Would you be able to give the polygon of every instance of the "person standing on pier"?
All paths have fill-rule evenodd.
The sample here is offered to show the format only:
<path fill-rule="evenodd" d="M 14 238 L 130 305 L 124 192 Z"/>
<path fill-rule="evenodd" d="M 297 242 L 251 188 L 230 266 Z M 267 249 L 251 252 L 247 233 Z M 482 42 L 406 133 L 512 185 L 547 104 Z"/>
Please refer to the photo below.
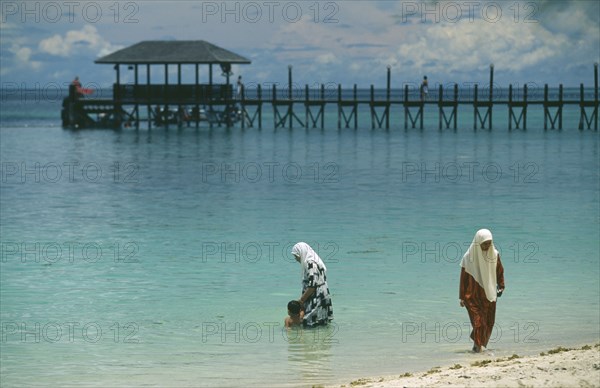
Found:
<path fill-rule="evenodd" d="M 420 91 L 421 101 L 425 101 L 427 100 L 428 92 L 428 81 L 427 76 L 424 76 L 423 80 L 421 84 Z"/>
<path fill-rule="evenodd" d="M 237 80 L 236 97 L 237 100 L 241 100 L 242 94 L 243 85 L 242 80 L 242 76 L 240 75 Z"/>
<path fill-rule="evenodd" d="M 474 342 L 473 351 L 477 353 L 481 352 L 482 348 L 486 347 L 490 338 L 495 321 L 496 303 L 497 297 L 501 296 L 505 288 L 504 277 L 504 271 L 499 254 L 494 246 L 491 232 L 486 229 L 480 229 L 476 234 L 468 250 L 464 255 L 461 262 L 461 273 L 460 278 L 459 301 L 461 307 L 466 307 L 473 330 L 470 337 Z"/>
<path fill-rule="evenodd" d="M 328 324 L 333 318 L 332 302 L 327 282 L 326 271 L 326 266 L 316 252 L 307 244 L 303 242 L 296 243 L 292 250 L 292 254 L 302 267 L 302 295 L 298 301 L 303 308 L 304 312 L 303 323 L 303 327 L 314 327 Z"/>

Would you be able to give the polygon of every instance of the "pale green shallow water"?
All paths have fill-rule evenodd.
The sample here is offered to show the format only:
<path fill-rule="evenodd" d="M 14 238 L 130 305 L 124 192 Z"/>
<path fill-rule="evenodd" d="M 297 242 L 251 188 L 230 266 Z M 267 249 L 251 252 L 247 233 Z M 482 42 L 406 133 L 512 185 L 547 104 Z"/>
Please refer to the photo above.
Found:
<path fill-rule="evenodd" d="M 363 122 L 360 130 L 336 130 L 335 112 L 329 112 L 326 130 L 221 129 L 91 131 L 70 132 L 58 128 L 56 105 L 4 104 L 0 131 L 2 167 L 1 208 L 0 318 L 2 323 L 1 386 L 305 386 L 346 382 L 357 377 L 397 374 L 471 359 L 467 313 L 457 305 L 460 256 L 478 228 L 491 228 L 505 265 L 507 290 L 498 303 L 497 327 L 489 348 L 496 354 L 529 354 L 555 346 L 597 342 L 599 338 L 599 238 L 598 133 L 576 130 L 577 112 L 566 110 L 564 131 L 543 131 L 541 117 L 531 112 L 528 132 L 506 130 L 505 111 L 494 112 L 499 124 L 494 130 L 472 132 L 472 115 L 460 115 L 459 130 L 438 132 L 436 112 L 429 114 L 424 132 L 403 129 L 403 120 L 396 120 L 391 131 L 372 130 Z M 286 303 L 300 294 L 300 269 L 287 252 L 296 241 L 309 241 L 324 259 L 333 296 L 335 324 L 326 331 L 282 332 Z M 19 117 L 20 109 L 36 111 L 37 118 Z"/>

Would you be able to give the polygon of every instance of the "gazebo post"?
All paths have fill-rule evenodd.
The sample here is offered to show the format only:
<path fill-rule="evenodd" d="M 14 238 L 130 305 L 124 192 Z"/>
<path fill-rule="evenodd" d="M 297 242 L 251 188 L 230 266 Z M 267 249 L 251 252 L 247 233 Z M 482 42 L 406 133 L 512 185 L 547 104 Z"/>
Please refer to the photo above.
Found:
<path fill-rule="evenodd" d="M 120 65 L 116 63 L 115 67 L 116 73 L 116 82 L 114 94 L 115 94 L 115 102 L 113 114 L 115 118 L 116 122 L 119 127 L 121 126 L 121 114 L 120 116 L 121 108 L 121 102 L 120 79 Z"/>
<path fill-rule="evenodd" d="M 168 65 L 166 62 L 164 65 L 165 86 L 164 91 L 165 95 L 164 98 L 165 104 L 163 118 L 165 122 L 166 126 L 166 129 L 169 129 L 169 121 L 168 123 L 169 116 L 168 111 L 169 113 L 169 103 L 168 105 L 169 98 L 168 87 L 169 89 Z"/>
<path fill-rule="evenodd" d="M 151 79 L 150 74 L 150 64 L 146 64 L 146 77 L 147 91 L 146 95 L 147 103 L 148 115 L 147 113 L 148 119 L 148 128 L 150 131 L 151 127 L 152 115 L 152 110 L 150 100 L 151 99 L 150 90 Z"/>
<path fill-rule="evenodd" d="M 209 126 L 212 130 L 213 125 L 212 120 L 212 105 L 213 83 L 213 63 L 209 64 L 209 90 L 207 94 L 208 100 L 208 105 L 209 109 L 208 116 Z"/>
<path fill-rule="evenodd" d="M 134 93 L 135 105 L 136 121 L 135 126 L 136 130 L 139 130 L 139 111 L 138 90 L 138 65 L 137 62 L 134 66 Z"/>
<path fill-rule="evenodd" d="M 194 112 L 195 111 L 198 117 L 194 117 L 196 124 L 196 129 L 200 128 L 199 127 L 200 115 L 200 111 L 198 102 L 199 96 L 199 64 L 195 62 L 195 85 L 194 100 L 196 104 Z"/>
<path fill-rule="evenodd" d="M 230 87 L 229 89 L 230 83 L 230 71 L 226 65 L 226 88 L 225 101 L 226 101 L 224 114 L 225 112 L 225 122 L 228 129 L 231 125 L 230 110 L 230 98 L 229 93 Z"/>
<path fill-rule="evenodd" d="M 116 83 L 114 87 L 114 92 L 115 100 L 118 102 L 120 99 L 120 89 L 119 91 L 120 85 L 120 68 L 119 64 L 115 64 L 114 68 L 116 72 Z"/>
<path fill-rule="evenodd" d="M 179 129 L 183 126 L 183 105 L 181 101 L 176 101 L 177 105 L 177 109 L 176 113 L 177 117 L 177 123 Z M 181 63 L 177 63 L 177 86 L 179 90 L 181 86 Z M 178 92 L 174 94 L 178 97 L 176 98 L 181 98 Z"/>

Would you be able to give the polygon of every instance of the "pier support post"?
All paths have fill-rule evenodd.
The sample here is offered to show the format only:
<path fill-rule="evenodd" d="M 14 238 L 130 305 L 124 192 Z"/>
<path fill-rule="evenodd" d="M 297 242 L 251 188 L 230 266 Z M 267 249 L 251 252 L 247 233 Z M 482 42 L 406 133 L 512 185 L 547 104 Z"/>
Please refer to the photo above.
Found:
<path fill-rule="evenodd" d="M 527 99 L 528 93 L 527 84 L 525 84 L 523 88 L 524 92 L 523 101 L 521 102 L 513 100 L 513 89 L 512 84 L 509 87 L 509 97 L 508 101 L 509 119 L 509 130 L 512 130 L 512 125 L 514 121 L 517 130 L 519 128 L 522 120 L 523 122 L 523 130 L 526 130 L 527 124 L 526 117 L 527 119 L 527 105 L 528 107 Z M 519 116 L 514 113 L 515 109 L 513 108 L 521 108 Z"/>
<path fill-rule="evenodd" d="M 492 101 L 491 103 L 491 96 L 489 101 L 479 101 L 478 96 L 478 86 L 476 83 L 474 90 L 474 98 L 473 102 L 474 110 L 474 130 L 478 130 L 478 123 L 482 129 L 486 129 L 486 120 L 490 131 L 492 122 L 491 119 Z M 485 111 L 485 113 L 482 117 L 481 110 Z M 492 92 L 490 91 L 490 96 Z"/>
<path fill-rule="evenodd" d="M 562 130 L 562 123 L 563 101 L 563 86 L 561 83 L 559 86 L 559 90 L 558 101 L 550 101 L 549 98 L 548 86 L 549 85 L 545 84 L 544 89 L 544 99 L 543 103 L 544 117 L 544 130 L 547 130 L 548 126 L 548 121 L 550 121 L 552 131 L 556 128 L 557 119 L 558 121 L 558 130 Z M 550 109 L 551 108 L 555 108 L 553 107 L 557 108 L 553 116 Z"/>
<path fill-rule="evenodd" d="M 337 97 L 338 95 L 337 101 L 338 111 L 337 126 L 338 130 L 341 129 L 341 118 L 343 113 L 342 98 L 342 92 L 341 88 L 342 88 L 341 84 L 338 84 L 338 90 Z"/>
<path fill-rule="evenodd" d="M 273 111 L 274 127 L 276 130 L 279 126 L 281 121 L 284 121 L 280 119 L 278 122 L 278 118 L 280 118 L 280 115 L 278 110 L 277 99 L 276 85 L 274 84 L 273 83 L 272 90 L 272 97 Z"/>
<path fill-rule="evenodd" d="M 493 104 L 494 72 L 494 65 L 490 63 L 490 78 L 489 89 L 490 87 L 489 94 L 489 106 L 488 110 L 489 114 L 488 122 L 488 126 L 490 130 L 492 129 L 492 125 L 493 119 L 492 121 L 493 109 Z"/>
<path fill-rule="evenodd" d="M 598 87 L 598 63 L 594 63 L 594 101 L 585 101 L 584 90 L 583 82 L 580 86 L 580 99 L 579 103 L 580 107 L 580 115 L 579 130 L 584 130 L 584 122 L 587 127 L 587 129 L 591 129 L 593 124 L 594 131 L 598 131 L 598 106 L 599 102 Z M 586 108 L 592 108 L 592 112 L 588 119 Z"/>
<path fill-rule="evenodd" d="M 371 85 L 370 102 L 369 101 L 371 115 L 371 119 L 372 129 L 381 128 L 384 124 L 384 120 L 386 125 L 386 129 L 389 129 L 389 110 L 390 104 L 389 100 L 383 101 L 375 101 L 374 92 L 374 85 Z M 383 107 L 383 111 L 381 112 L 381 116 L 378 114 L 377 109 L 379 107 Z"/>
<path fill-rule="evenodd" d="M 289 129 L 292 129 L 293 125 L 292 115 L 293 111 L 293 95 L 292 84 L 293 86 L 292 77 L 292 65 L 288 65 L 288 96 L 289 104 L 288 109 L 287 116 L 289 116 Z"/>
<path fill-rule="evenodd" d="M 405 85 L 404 92 L 404 98 L 403 102 L 404 110 L 404 128 L 407 129 L 408 127 L 408 121 L 410 120 L 412 128 L 414 129 L 418 120 L 420 124 L 420 129 L 423 130 L 423 121 L 424 101 L 409 101 L 409 96 L 408 85 Z M 413 117 L 411 110 L 412 107 L 417 107 L 417 114 Z"/>
<path fill-rule="evenodd" d="M 249 127 L 254 127 L 255 120 L 259 121 L 258 122 L 258 126 L 259 130 L 262 129 L 262 89 L 260 84 L 258 84 L 257 89 L 257 96 L 256 100 L 246 100 L 246 90 L 244 85 L 242 85 L 241 107 L 242 113 L 242 128 L 245 128 L 246 122 Z M 256 108 L 253 115 L 251 117 L 248 110 L 248 106 L 255 106 Z"/>
<path fill-rule="evenodd" d="M 257 90 L 258 105 L 257 107 L 258 117 L 259 129 L 262 129 L 262 89 L 260 84 L 259 84 Z"/>
<path fill-rule="evenodd" d="M 337 100 L 338 110 L 338 129 L 342 129 L 342 121 L 344 128 L 350 128 L 350 123 L 353 119 L 354 125 L 354 129 L 357 129 L 357 114 L 358 110 L 357 93 L 357 86 L 358 85 L 354 84 L 353 89 L 353 97 L 352 101 L 344 100 L 342 98 L 342 88 L 341 84 L 338 84 L 338 96 Z M 350 108 L 350 113 L 346 115 L 345 107 Z"/>
<path fill-rule="evenodd" d="M 353 105 L 352 105 L 354 120 L 354 129 L 356 130 L 358 127 L 358 111 L 357 92 L 357 84 L 353 84 Z"/>
<path fill-rule="evenodd" d="M 386 125 L 386 129 L 390 130 L 389 129 L 390 125 L 390 106 L 391 84 L 391 68 L 388 64 L 387 69 L 387 73 L 386 94 L 386 100 L 387 104 L 385 108 Z"/>
<path fill-rule="evenodd" d="M 313 128 L 317 128 L 317 122 L 321 122 L 321 129 L 324 129 L 324 106 L 325 104 L 322 97 L 313 102 L 309 98 L 309 86 L 305 84 L 305 120 L 306 128 L 309 129 L 309 123 L 311 123 Z M 317 116 L 313 115 L 311 107 L 317 107 L 318 111 L 316 115 Z M 324 89 L 324 85 L 321 85 L 320 91 L 322 96 Z"/>
<path fill-rule="evenodd" d="M 272 103 L 274 115 L 274 128 L 276 129 L 280 127 L 285 128 L 287 123 L 289 125 L 288 129 L 292 129 L 292 120 L 296 119 L 299 124 L 304 127 L 304 123 L 294 114 L 293 109 L 293 99 L 285 100 L 277 100 L 277 93 L 276 86 L 277 85 L 273 84 L 272 95 Z M 283 115 L 280 111 L 279 107 L 282 107 Z M 288 95 L 288 98 L 291 94 L 291 91 Z"/>
<path fill-rule="evenodd" d="M 474 129 L 477 130 L 478 122 L 483 130 L 486 128 L 486 120 L 488 129 L 491 130 L 492 128 L 493 94 L 493 90 L 494 82 L 493 84 L 494 74 L 494 65 L 490 63 L 490 70 L 489 97 L 487 102 L 478 100 L 478 84 L 475 85 L 473 107 L 474 105 Z M 482 117 L 481 111 L 483 110 L 485 113 Z"/>
<path fill-rule="evenodd" d="M 454 86 L 454 97 L 452 101 L 443 101 L 443 87 L 441 84 L 439 87 L 439 96 L 438 100 L 439 116 L 439 130 L 443 129 L 442 122 L 444 122 L 446 129 L 450 129 L 450 123 L 453 122 L 453 128 L 456 132 L 457 128 L 457 118 L 458 96 L 458 86 L 456 83 Z M 446 107 L 450 107 L 451 111 L 449 116 L 446 115 L 444 108 Z"/>

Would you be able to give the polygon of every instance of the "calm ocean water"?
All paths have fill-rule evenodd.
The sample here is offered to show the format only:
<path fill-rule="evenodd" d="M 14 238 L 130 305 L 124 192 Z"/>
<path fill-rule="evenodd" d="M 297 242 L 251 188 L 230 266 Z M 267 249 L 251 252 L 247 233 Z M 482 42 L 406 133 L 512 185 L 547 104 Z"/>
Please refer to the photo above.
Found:
<path fill-rule="evenodd" d="M 360 129 L 337 130 L 337 112 L 327 109 L 327 129 L 272 129 L 272 112 L 265 108 L 264 130 L 209 128 L 71 131 L 60 129 L 60 102 L 4 99 L 0 118 L 1 184 L 0 318 L 2 326 L 0 369 L 2 386 L 306 386 L 346 382 L 361 377 L 398 374 L 450 363 L 467 363 L 482 357 L 470 354 L 468 313 L 458 306 L 459 259 L 478 228 L 491 228 L 505 267 L 507 290 L 498 302 L 497 325 L 489 349 L 494 355 L 531 354 L 553 347 L 599 342 L 599 133 L 578 130 L 578 107 L 565 107 L 564 131 L 544 131 L 541 107 L 533 107 L 528 114 L 528 130 L 507 132 L 507 109 L 494 110 L 494 130 L 473 131 L 471 108 L 460 108 L 458 131 L 437 131 L 437 108 L 427 108 L 424 130 L 404 130 L 402 110 L 392 111 L 392 130 L 371 130 L 367 110 L 359 112 Z M 334 306 L 335 324 L 325 330 L 282 331 L 287 301 L 300 297 L 300 268 L 288 252 L 297 241 L 309 242 L 326 262 Z"/>

